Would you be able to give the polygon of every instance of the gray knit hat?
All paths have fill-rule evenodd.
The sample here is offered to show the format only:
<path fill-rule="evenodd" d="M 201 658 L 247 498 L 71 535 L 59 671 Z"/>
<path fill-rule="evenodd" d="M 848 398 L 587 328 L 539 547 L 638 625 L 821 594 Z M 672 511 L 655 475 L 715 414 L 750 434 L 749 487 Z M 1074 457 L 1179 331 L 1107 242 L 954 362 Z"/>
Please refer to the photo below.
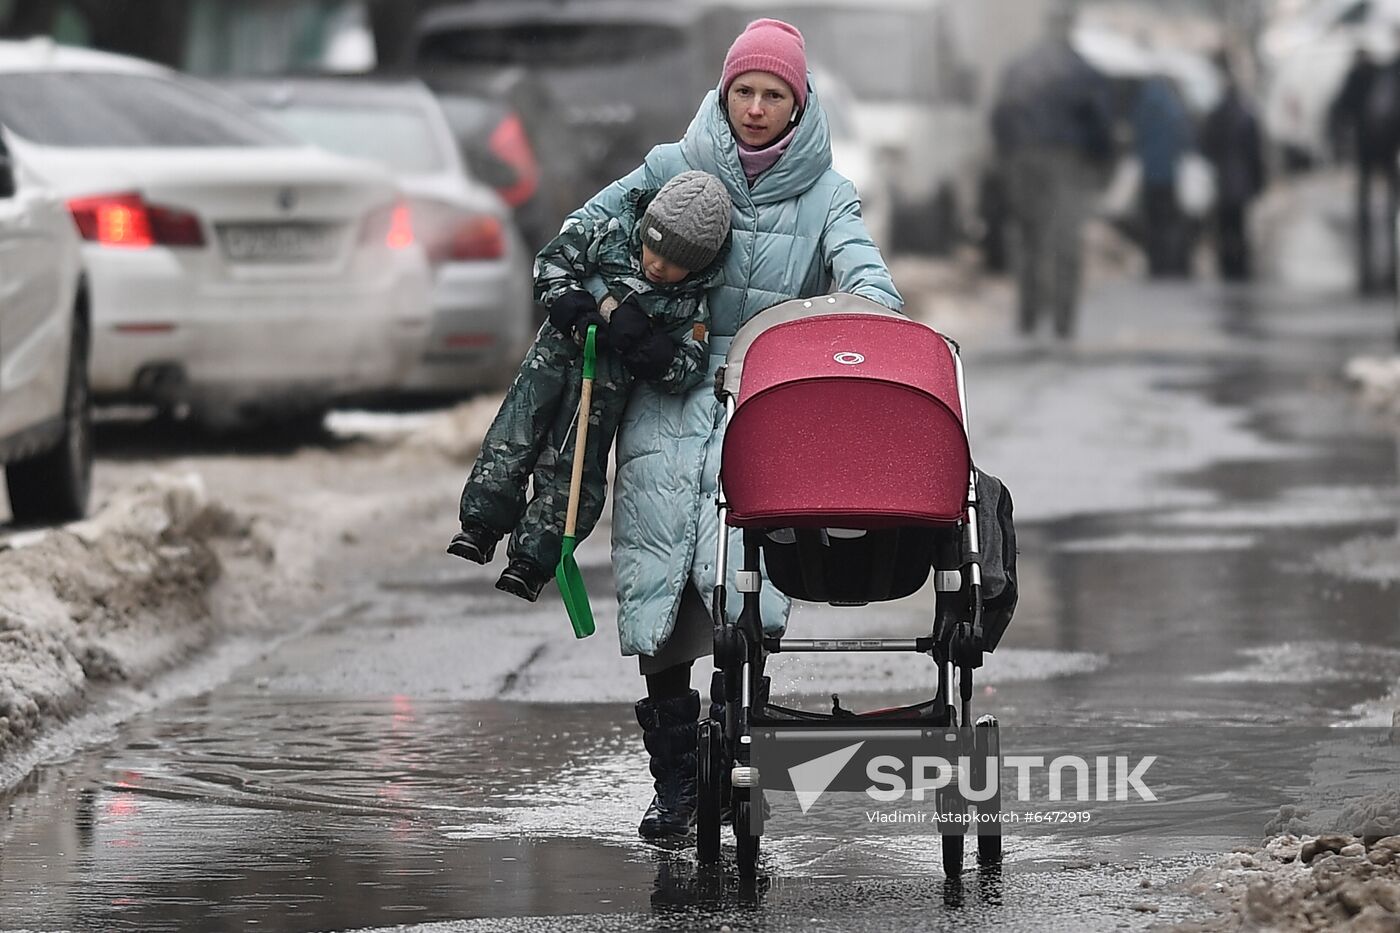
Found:
<path fill-rule="evenodd" d="M 732 204 L 724 183 L 709 173 L 691 170 L 676 175 L 663 186 L 650 203 L 642 222 L 642 243 L 664 259 L 690 271 L 703 270 L 713 262 L 729 236 Z"/>

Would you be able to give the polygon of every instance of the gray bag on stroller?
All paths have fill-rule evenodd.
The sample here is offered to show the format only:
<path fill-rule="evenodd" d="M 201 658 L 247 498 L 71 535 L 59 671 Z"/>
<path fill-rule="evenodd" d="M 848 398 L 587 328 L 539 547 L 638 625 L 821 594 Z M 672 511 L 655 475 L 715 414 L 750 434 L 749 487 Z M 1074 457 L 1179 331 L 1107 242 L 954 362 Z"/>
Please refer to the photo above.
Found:
<path fill-rule="evenodd" d="M 1011 620 L 1018 600 L 1016 569 L 1017 548 L 1013 519 L 1013 503 L 1009 491 L 998 477 L 978 469 L 977 477 L 977 511 L 983 593 L 983 613 L 984 651 L 994 651 Z"/>

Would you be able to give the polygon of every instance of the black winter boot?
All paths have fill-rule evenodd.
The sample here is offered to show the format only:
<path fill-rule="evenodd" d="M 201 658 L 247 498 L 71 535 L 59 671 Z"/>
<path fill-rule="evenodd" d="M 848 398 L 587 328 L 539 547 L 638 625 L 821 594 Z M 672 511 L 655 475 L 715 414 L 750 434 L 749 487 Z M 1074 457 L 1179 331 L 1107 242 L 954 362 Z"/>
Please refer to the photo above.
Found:
<path fill-rule="evenodd" d="M 690 690 L 685 696 L 661 699 L 646 698 L 637 702 L 635 709 L 638 722 L 643 730 L 645 746 L 650 755 L 650 767 L 656 793 L 639 826 L 639 834 L 646 839 L 686 835 L 692 830 L 696 802 L 697 726 L 700 704 L 698 691 Z"/>
<path fill-rule="evenodd" d="M 552 574 L 532 561 L 525 558 L 513 558 L 499 576 L 496 588 L 531 602 L 535 602 L 545 584 L 552 578 Z"/>
<path fill-rule="evenodd" d="M 483 565 L 491 561 L 497 544 L 501 536 L 482 526 L 471 523 L 463 523 L 461 532 L 454 536 L 447 549 L 447 553 Z"/>

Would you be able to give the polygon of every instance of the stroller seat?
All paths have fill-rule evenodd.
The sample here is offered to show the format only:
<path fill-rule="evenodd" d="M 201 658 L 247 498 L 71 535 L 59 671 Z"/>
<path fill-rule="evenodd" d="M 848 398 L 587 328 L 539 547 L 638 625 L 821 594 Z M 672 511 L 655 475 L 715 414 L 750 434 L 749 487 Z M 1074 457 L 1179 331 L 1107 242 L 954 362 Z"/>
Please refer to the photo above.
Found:
<path fill-rule="evenodd" d="M 736 401 L 723 446 L 721 476 L 730 526 L 760 530 L 767 575 L 773 585 L 794 598 L 815 602 L 860 603 L 902 598 L 920 589 L 936 561 L 941 541 L 956 549 L 958 524 L 965 519 L 971 462 L 959 398 L 956 361 L 946 340 L 930 328 L 888 312 L 864 309 L 862 300 L 842 295 L 848 310 L 771 323 L 762 313 L 745 326 L 758 329 L 749 340 L 742 329 L 730 351 L 725 380 L 737 379 Z"/>

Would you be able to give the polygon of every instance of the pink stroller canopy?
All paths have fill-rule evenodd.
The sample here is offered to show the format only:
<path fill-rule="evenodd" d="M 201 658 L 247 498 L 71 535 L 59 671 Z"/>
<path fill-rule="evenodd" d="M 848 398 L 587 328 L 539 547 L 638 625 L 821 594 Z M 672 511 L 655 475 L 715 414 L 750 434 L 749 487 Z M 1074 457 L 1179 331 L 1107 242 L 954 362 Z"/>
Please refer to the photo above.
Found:
<path fill-rule="evenodd" d="M 934 330 L 853 295 L 786 302 L 756 316 L 735 336 L 726 363 L 725 384 L 738 400 L 724 440 L 721 475 L 731 525 L 742 527 L 820 527 L 869 529 L 908 525 L 945 526 L 964 519 L 971 464 L 959 397 L 957 364 L 948 342 Z"/>

